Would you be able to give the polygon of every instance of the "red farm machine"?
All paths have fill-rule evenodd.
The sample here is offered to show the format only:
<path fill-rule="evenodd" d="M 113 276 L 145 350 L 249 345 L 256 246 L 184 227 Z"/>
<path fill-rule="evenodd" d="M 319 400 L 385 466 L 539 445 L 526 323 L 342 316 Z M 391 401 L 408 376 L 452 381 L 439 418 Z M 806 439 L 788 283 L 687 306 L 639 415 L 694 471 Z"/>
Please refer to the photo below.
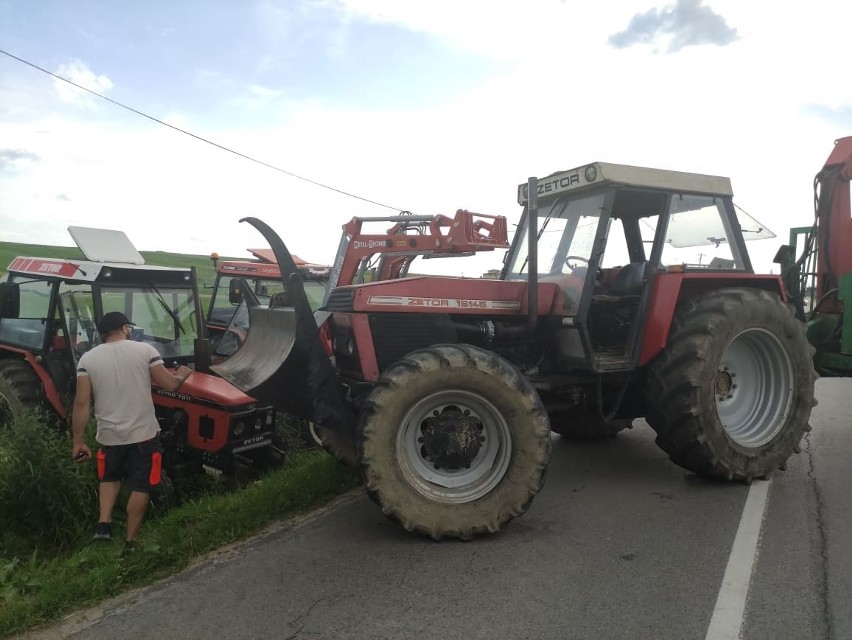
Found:
<path fill-rule="evenodd" d="M 83 252 L 85 260 L 19 257 L 9 265 L 4 282 L 0 282 L 0 427 L 29 409 L 40 410 L 59 423 L 69 416 L 75 388 L 76 364 L 82 354 L 100 341 L 96 323 L 107 311 L 121 311 L 135 322 L 133 339 L 151 343 L 162 355 L 167 366 L 192 365 L 197 371 L 175 392 L 152 388 L 165 454 L 165 468 L 172 473 L 205 467 L 216 473 L 232 474 L 239 470 L 266 468 L 281 461 L 283 452 L 274 440 L 275 410 L 208 371 L 209 359 L 194 269 L 149 266 L 121 231 L 72 227 L 68 229 Z"/>
<path fill-rule="evenodd" d="M 249 329 L 236 353 L 210 368 L 250 395 L 315 424 L 337 440 L 333 448 L 349 450 L 360 467 L 368 494 L 392 520 L 428 536 L 465 538 L 497 530 L 527 509 L 544 482 L 553 432 L 583 438 L 611 435 L 643 416 L 657 433 L 657 442 L 676 464 L 697 474 L 745 482 L 767 476 L 784 464 L 808 429 L 816 376 L 804 326 L 794 315 L 780 277 L 755 274 L 744 241 L 773 235 L 733 205 L 730 180 L 720 177 L 596 162 L 520 185 L 517 198 L 524 211 L 498 280 L 421 276 L 406 277 L 404 268 L 386 270 L 372 279 L 357 277 L 370 254 L 404 265 L 438 231 L 444 246 L 466 252 L 505 246 L 505 218 L 432 218 L 390 217 L 393 227 L 376 239 L 355 241 L 359 228 L 346 228 L 322 308 L 313 311 L 299 270 L 278 234 L 257 218 L 244 218 L 267 238 L 280 271 L 282 295 L 268 305 L 246 304 Z M 435 225 L 431 234 L 410 232 L 420 222 Z M 283 349 L 273 350 L 283 334 L 290 337 Z"/>

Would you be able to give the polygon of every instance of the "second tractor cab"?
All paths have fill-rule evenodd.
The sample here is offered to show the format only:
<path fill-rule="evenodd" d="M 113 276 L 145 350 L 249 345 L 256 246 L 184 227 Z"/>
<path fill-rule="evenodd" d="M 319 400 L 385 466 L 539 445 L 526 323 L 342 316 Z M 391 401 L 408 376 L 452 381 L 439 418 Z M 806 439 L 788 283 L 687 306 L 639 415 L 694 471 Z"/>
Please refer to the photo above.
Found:
<path fill-rule="evenodd" d="M 249 328 L 249 306 L 274 306 L 282 303 L 285 292 L 280 270 L 270 249 L 249 249 L 255 260 L 219 260 L 217 253 L 211 255 L 216 273 L 214 288 L 207 313 L 206 324 L 211 343 L 211 348 L 215 359 L 232 356 L 245 340 Z M 304 288 L 313 309 L 320 307 L 325 297 L 331 268 L 322 264 L 309 263 L 294 256 Z"/>

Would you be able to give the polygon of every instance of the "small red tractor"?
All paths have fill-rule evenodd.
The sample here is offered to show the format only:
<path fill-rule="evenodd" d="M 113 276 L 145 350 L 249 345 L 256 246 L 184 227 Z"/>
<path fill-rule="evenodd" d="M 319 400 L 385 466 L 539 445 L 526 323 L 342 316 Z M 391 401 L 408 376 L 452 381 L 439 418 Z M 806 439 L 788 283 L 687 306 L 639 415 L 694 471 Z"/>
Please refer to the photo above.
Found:
<path fill-rule="evenodd" d="M 160 352 L 168 366 L 193 365 L 196 371 L 176 393 L 154 387 L 152 391 L 165 454 L 165 468 L 172 473 L 205 467 L 215 473 L 231 474 L 246 469 L 266 468 L 281 461 L 284 452 L 273 441 L 276 412 L 269 403 L 261 403 L 208 370 L 209 357 L 194 270 L 144 265 L 144 260 L 122 232 L 70 226 L 69 230 L 87 259 L 83 260 L 18 257 L 9 265 L 4 282 L 0 282 L 0 427 L 27 409 L 41 410 L 59 423 L 69 418 L 76 383 L 76 364 L 82 354 L 101 340 L 95 326 L 105 312 L 121 311 L 135 322 L 133 339 L 150 343 Z"/>
<path fill-rule="evenodd" d="M 210 368 L 248 394 L 317 425 L 351 447 L 370 496 L 387 515 L 408 529 L 434 537 L 468 538 L 497 530 L 526 510 L 544 483 L 551 447 L 551 432 L 584 438 L 611 435 L 643 416 L 657 434 L 657 443 L 675 463 L 696 474 L 744 482 L 768 476 L 786 463 L 806 431 L 814 397 L 813 350 L 789 303 L 780 276 L 754 274 L 744 240 L 772 237 L 772 233 L 734 206 L 730 181 L 723 177 L 594 162 L 519 185 L 517 198 L 524 211 L 498 280 L 432 276 L 394 277 L 391 270 L 371 281 L 356 277 L 367 253 L 415 253 L 426 234 L 408 233 L 413 221 L 398 223 L 371 246 L 353 242 L 357 229 L 344 229 L 343 254 L 358 248 L 365 254 L 335 261 L 324 305 L 314 314 L 299 269 L 276 232 L 257 218 L 244 218 L 266 237 L 282 275 L 282 295 L 271 305 L 248 304 L 249 328 L 238 351 Z M 504 219 L 492 217 L 475 224 L 461 219 L 441 232 L 442 242 L 468 251 L 502 244 Z"/>

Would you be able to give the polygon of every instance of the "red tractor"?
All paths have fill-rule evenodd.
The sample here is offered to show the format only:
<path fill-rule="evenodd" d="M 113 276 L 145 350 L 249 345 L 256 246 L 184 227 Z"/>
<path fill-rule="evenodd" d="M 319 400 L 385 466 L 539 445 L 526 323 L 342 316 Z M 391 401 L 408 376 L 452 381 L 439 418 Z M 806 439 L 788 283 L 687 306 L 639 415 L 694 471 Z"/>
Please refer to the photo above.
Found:
<path fill-rule="evenodd" d="M 82 260 L 18 257 L 12 262 L 0 287 L 0 428 L 27 409 L 41 410 L 59 423 L 69 418 L 76 382 L 76 364 L 82 354 L 101 340 L 95 328 L 100 317 L 108 311 L 123 311 L 135 324 L 133 339 L 151 343 L 162 355 L 168 366 L 194 365 L 197 372 L 175 393 L 155 387 L 152 391 L 164 447 L 166 468 L 172 472 L 203 468 L 228 474 L 244 469 L 265 468 L 280 461 L 283 453 L 273 442 L 275 410 L 208 371 L 209 359 L 194 270 L 148 266 L 122 232 L 71 226 L 69 230 L 88 259 Z"/>
<path fill-rule="evenodd" d="M 446 277 L 410 277 L 354 282 L 334 277 L 318 326 L 298 269 L 278 235 L 262 221 L 246 217 L 268 240 L 282 273 L 283 299 L 276 306 L 249 306 L 250 329 L 239 351 L 212 369 L 251 395 L 314 423 L 353 444 L 368 493 L 391 519 L 428 536 L 465 538 L 497 530 L 527 509 L 543 484 L 551 447 L 551 431 L 582 437 L 608 436 L 643 416 L 657 433 L 657 442 L 675 463 L 696 474 L 746 482 L 782 468 L 806 432 L 814 396 L 815 374 L 803 324 L 794 317 L 779 276 L 754 274 L 744 241 L 773 235 L 734 206 L 728 178 L 595 162 L 520 185 L 517 200 L 525 208 L 499 280 Z M 402 250 L 413 239 L 405 234 L 398 239 Z M 473 241 L 488 234 L 469 228 Z"/>

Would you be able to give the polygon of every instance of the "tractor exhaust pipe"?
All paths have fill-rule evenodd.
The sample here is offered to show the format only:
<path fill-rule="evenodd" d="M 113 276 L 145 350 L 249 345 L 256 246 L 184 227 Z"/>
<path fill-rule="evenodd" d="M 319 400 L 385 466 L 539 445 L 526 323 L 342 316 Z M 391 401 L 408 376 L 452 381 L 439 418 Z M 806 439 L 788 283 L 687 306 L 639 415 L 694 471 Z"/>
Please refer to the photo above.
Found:
<path fill-rule="evenodd" d="M 538 300 L 538 276 L 537 253 L 538 228 L 537 193 L 537 177 L 529 177 L 527 191 L 528 237 L 528 258 L 527 262 L 528 274 L 528 331 L 533 334 L 537 328 L 538 320 L 538 312 L 537 308 Z"/>

